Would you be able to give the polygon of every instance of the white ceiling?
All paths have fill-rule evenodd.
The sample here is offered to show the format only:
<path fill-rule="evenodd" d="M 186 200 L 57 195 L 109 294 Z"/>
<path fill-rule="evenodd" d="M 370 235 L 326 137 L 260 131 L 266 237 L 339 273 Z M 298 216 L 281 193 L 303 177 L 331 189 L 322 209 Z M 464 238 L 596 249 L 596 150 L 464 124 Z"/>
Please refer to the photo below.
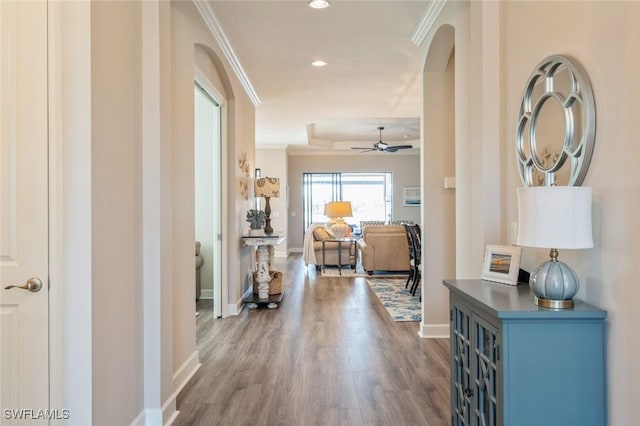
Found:
<path fill-rule="evenodd" d="M 421 50 L 411 42 L 410 37 L 430 3 L 426 1 L 395 1 L 333 0 L 330 8 L 319 10 L 308 8 L 305 0 L 273 1 L 222 1 L 210 0 L 209 4 L 257 95 L 261 102 L 256 108 L 256 147 L 282 146 L 348 149 L 352 146 L 368 146 L 378 141 L 378 126 L 385 126 L 383 140 L 391 144 L 419 144 L 420 82 Z M 311 61 L 322 58 L 329 64 L 321 68 L 311 67 Z"/>

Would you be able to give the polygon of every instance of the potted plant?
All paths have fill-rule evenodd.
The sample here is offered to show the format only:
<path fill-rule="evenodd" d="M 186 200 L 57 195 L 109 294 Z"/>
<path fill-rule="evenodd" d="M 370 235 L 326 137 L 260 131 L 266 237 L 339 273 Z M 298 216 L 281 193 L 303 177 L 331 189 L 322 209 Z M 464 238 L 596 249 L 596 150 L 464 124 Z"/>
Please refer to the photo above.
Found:
<path fill-rule="evenodd" d="M 246 221 L 250 223 L 249 236 L 260 236 L 265 234 L 263 229 L 265 222 L 266 216 L 264 211 L 255 209 L 250 209 L 247 213 Z"/>

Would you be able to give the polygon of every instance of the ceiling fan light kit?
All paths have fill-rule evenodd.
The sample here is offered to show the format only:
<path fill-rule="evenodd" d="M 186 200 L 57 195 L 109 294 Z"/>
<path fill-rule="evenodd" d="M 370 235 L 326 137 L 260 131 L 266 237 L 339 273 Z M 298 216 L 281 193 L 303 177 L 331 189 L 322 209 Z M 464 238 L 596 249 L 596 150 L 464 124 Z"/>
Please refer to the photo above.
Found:
<path fill-rule="evenodd" d="M 351 147 L 354 149 L 361 150 L 361 152 L 379 151 L 380 152 L 390 152 L 392 153 L 402 149 L 410 149 L 414 147 L 411 145 L 395 145 L 391 146 L 386 143 L 382 141 L 382 130 L 384 130 L 384 126 L 377 127 L 379 134 L 379 141 L 373 144 L 373 148 L 357 147 Z"/>

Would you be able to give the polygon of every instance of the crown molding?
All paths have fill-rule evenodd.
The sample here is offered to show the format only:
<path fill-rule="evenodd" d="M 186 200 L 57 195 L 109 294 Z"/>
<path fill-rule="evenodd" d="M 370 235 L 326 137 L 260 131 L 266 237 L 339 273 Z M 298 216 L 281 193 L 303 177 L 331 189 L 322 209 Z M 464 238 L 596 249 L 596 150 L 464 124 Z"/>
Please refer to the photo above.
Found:
<path fill-rule="evenodd" d="M 194 5 L 200 14 L 211 33 L 220 46 L 226 59 L 230 64 L 234 72 L 254 105 L 257 107 L 261 102 L 249 79 L 239 61 L 231 45 L 217 19 L 209 3 L 204 1 L 193 0 Z"/>
<path fill-rule="evenodd" d="M 419 22 L 409 38 L 414 45 L 418 46 L 422 43 L 433 26 L 440 13 L 447 2 L 447 0 L 433 0 L 425 11 Z"/>

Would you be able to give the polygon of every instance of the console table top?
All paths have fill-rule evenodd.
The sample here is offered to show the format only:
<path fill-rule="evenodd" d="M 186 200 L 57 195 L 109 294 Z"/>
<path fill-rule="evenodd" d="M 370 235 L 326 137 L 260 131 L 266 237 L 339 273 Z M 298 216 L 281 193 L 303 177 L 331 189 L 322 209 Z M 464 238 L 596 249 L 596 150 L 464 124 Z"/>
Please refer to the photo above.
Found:
<path fill-rule="evenodd" d="M 274 233 L 270 235 L 254 236 L 242 236 L 243 244 L 246 246 L 277 245 L 283 242 L 286 237 L 286 231 L 274 231 Z"/>
<path fill-rule="evenodd" d="M 541 307 L 534 304 L 530 288 L 526 283 L 515 286 L 477 279 L 447 279 L 442 282 L 454 294 L 469 298 L 482 305 L 499 318 L 525 319 L 530 318 L 588 318 L 599 319 L 606 318 L 607 312 L 601 309 L 578 300 L 574 299 L 575 306 L 570 309 L 550 309 Z"/>

